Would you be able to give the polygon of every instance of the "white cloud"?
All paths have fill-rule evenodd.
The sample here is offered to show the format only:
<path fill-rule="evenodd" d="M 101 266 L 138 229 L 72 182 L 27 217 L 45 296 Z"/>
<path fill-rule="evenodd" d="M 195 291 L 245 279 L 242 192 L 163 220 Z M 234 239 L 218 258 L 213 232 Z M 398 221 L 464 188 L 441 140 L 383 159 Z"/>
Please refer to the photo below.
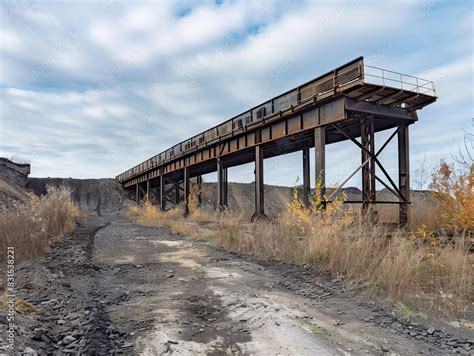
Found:
<path fill-rule="evenodd" d="M 21 41 L 18 35 L 11 31 L 7 30 L 2 30 L 0 33 L 0 49 L 1 49 L 7 52 L 13 52 L 13 53 L 21 51 L 23 48 Z"/>
<path fill-rule="evenodd" d="M 473 98 L 474 83 L 472 75 L 474 71 L 473 57 L 472 54 L 457 59 L 453 61 L 420 73 L 419 76 L 434 81 L 437 92 L 439 104 L 440 105 L 453 107 L 454 105 L 467 102 Z"/>
<path fill-rule="evenodd" d="M 60 21 L 53 14 L 46 12 L 38 11 L 34 11 L 30 9 L 24 12 L 24 16 L 36 25 L 40 26 L 51 27 L 59 28 L 61 25 Z"/>

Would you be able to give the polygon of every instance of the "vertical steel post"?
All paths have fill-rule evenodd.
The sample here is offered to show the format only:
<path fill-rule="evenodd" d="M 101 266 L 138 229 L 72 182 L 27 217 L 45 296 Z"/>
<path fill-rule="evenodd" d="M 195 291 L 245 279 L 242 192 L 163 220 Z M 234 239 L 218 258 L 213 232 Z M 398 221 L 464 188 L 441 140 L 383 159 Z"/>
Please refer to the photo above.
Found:
<path fill-rule="evenodd" d="M 198 201 L 199 207 L 202 203 L 202 177 L 200 174 L 196 179 L 198 187 Z"/>
<path fill-rule="evenodd" d="M 136 202 L 138 205 L 140 201 L 139 194 L 139 183 L 136 183 Z"/>
<path fill-rule="evenodd" d="M 222 185 L 223 190 L 222 194 L 222 198 L 224 209 L 228 209 L 228 168 L 224 168 L 222 172 L 222 177 L 223 187 Z"/>
<path fill-rule="evenodd" d="M 303 148 L 303 201 L 305 205 L 305 206 L 309 206 L 310 200 L 310 150 L 309 148 L 305 148 L 304 150 Z"/>
<path fill-rule="evenodd" d="M 362 167 L 362 211 L 364 215 L 369 214 L 371 220 L 375 222 L 376 217 L 374 212 L 370 203 L 376 200 L 376 186 L 375 169 L 376 163 L 374 158 L 375 154 L 375 137 L 374 120 L 369 119 L 367 120 L 361 121 L 361 143 L 365 150 L 361 150 L 361 163 L 365 163 L 368 158 L 369 162 Z"/>
<path fill-rule="evenodd" d="M 264 185 L 263 148 L 260 144 L 255 147 L 255 211 L 251 219 L 252 222 L 262 218 L 265 219 L 267 218 L 264 211 Z"/>
<path fill-rule="evenodd" d="M 398 150 L 399 172 L 399 189 L 402 195 L 405 200 L 399 199 L 400 203 L 399 210 L 399 224 L 401 228 L 408 226 L 408 204 L 410 200 L 410 188 L 409 165 L 409 130 L 408 126 L 403 125 L 399 126 L 398 133 Z"/>
<path fill-rule="evenodd" d="M 178 206 L 180 202 L 180 183 L 179 179 L 174 183 L 175 187 L 175 202 L 176 206 Z"/>
<path fill-rule="evenodd" d="M 218 177 L 217 192 L 217 202 L 218 208 L 221 212 L 227 208 L 227 168 L 224 168 L 223 162 L 221 158 L 217 158 L 217 173 Z"/>
<path fill-rule="evenodd" d="M 165 178 L 162 174 L 159 178 L 160 180 L 160 207 L 161 211 L 165 211 L 166 206 L 165 193 L 166 183 Z"/>
<path fill-rule="evenodd" d="M 326 142 L 325 127 L 317 127 L 314 132 L 315 148 L 315 180 L 319 183 L 320 187 L 320 193 L 322 197 L 325 193 L 326 195 L 325 176 L 325 146 Z M 324 205 L 324 202 L 321 203 Z"/>
<path fill-rule="evenodd" d="M 150 181 L 149 178 L 146 182 L 146 198 L 144 199 L 149 200 L 150 198 Z"/>
<path fill-rule="evenodd" d="M 370 161 L 361 168 L 362 177 L 362 184 L 361 188 L 362 200 L 362 212 L 364 216 L 367 214 L 369 206 L 370 196 L 370 169 L 371 163 Z M 366 120 L 362 120 L 360 129 L 361 133 L 361 145 L 367 150 L 361 149 L 361 162 L 363 163 L 369 158 L 369 154 L 370 150 L 369 126 Z"/>
<path fill-rule="evenodd" d="M 184 170 L 184 179 L 183 177 L 184 183 L 184 191 L 185 211 L 185 215 L 188 215 L 189 213 L 189 206 L 190 188 L 189 168 L 185 167 Z"/>
<path fill-rule="evenodd" d="M 370 150 L 371 154 L 370 167 L 370 197 L 371 201 L 375 201 L 376 199 L 376 180 L 375 176 L 376 162 L 374 158 L 375 156 L 375 121 L 370 119 L 369 124 L 369 130 Z"/>
<path fill-rule="evenodd" d="M 223 185 L 222 178 L 222 170 L 223 170 L 221 158 L 219 156 L 217 159 L 217 209 L 222 212 L 222 198 L 223 200 L 222 194 L 223 190 L 222 189 L 222 183 Z"/>

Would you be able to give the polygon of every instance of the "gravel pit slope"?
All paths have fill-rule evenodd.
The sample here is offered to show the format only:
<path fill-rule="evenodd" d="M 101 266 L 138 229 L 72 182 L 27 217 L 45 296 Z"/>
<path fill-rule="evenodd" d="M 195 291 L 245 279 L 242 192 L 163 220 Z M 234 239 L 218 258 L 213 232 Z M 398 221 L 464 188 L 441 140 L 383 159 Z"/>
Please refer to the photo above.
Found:
<path fill-rule="evenodd" d="M 52 178 L 29 178 L 27 183 L 26 188 L 31 189 L 36 195 L 46 195 L 48 186 L 63 186 L 67 187 L 71 190 L 73 199 L 79 206 L 82 210 L 90 214 L 100 216 L 114 214 L 121 211 L 127 204 L 131 203 L 125 191 L 117 180 L 109 178 L 95 179 Z"/>

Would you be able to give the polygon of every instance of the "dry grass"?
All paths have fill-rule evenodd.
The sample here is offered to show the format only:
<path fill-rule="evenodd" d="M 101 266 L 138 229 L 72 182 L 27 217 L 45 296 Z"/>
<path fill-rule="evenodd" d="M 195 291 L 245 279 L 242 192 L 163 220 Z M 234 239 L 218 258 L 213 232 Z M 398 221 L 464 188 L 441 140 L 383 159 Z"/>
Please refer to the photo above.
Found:
<path fill-rule="evenodd" d="M 75 226 L 75 221 L 84 218 L 85 216 L 71 199 L 70 192 L 67 188 L 63 187 L 58 188 L 50 187 L 46 196 L 40 197 L 34 197 L 26 204 L 17 204 L 5 210 L 0 211 L 0 244 L 2 251 L 0 255 L 0 260 L 5 260 L 4 252 L 9 245 L 15 247 L 15 258 L 17 262 L 45 254 L 49 251 L 50 243 L 59 240 L 67 233 L 73 230 Z"/>
<path fill-rule="evenodd" d="M 183 218 L 185 210 L 179 207 L 165 211 L 160 210 L 147 199 L 141 206 L 133 206 L 125 214 L 126 217 L 131 218 L 135 218 L 138 223 L 145 226 L 160 227 L 166 227 L 171 229 L 173 233 L 178 233 L 184 235 L 194 235 L 199 229 L 198 222 L 204 222 L 211 221 L 214 217 L 209 213 L 205 212 L 198 208 L 198 202 L 199 190 L 198 186 L 194 185 L 191 188 L 188 206 L 189 214 L 186 219 Z"/>
<path fill-rule="evenodd" d="M 136 218 L 137 223 L 145 226 L 158 227 L 164 227 L 171 228 L 173 222 L 182 218 L 183 214 L 183 210 L 179 208 L 172 209 L 164 212 L 156 208 L 151 202 L 147 200 L 142 206 L 137 206 L 131 207 L 125 216 L 129 218 Z"/>
<path fill-rule="evenodd" d="M 402 302 L 416 309 L 440 311 L 451 314 L 461 314 L 474 300 L 473 258 L 469 253 L 469 241 L 467 232 L 457 234 L 452 242 L 448 242 L 447 236 L 435 236 L 422 229 L 411 233 L 400 231 L 389 232 L 385 226 L 365 223 L 354 212 L 347 212 L 337 216 L 328 217 L 321 214 L 306 221 L 291 213 L 286 213 L 275 222 L 260 222 L 253 224 L 244 224 L 237 217 L 225 216 L 220 218 L 217 231 L 212 237 L 214 241 L 231 251 L 254 255 L 267 259 L 281 260 L 293 263 L 309 265 L 315 269 L 345 276 L 349 287 L 360 287 L 386 297 L 393 302 Z"/>
<path fill-rule="evenodd" d="M 309 207 L 303 205 L 296 189 L 286 212 L 275 221 L 259 221 L 253 224 L 244 221 L 239 217 L 227 213 L 213 216 L 218 225 L 210 229 L 200 222 L 209 220 L 213 217 L 199 211 L 197 205 L 190 208 L 190 217 L 184 220 L 181 210 L 173 210 L 163 213 L 148 205 L 136 210 L 137 222 L 152 226 L 168 226 L 175 233 L 191 236 L 207 234 L 211 240 L 229 250 L 240 253 L 254 255 L 264 259 L 272 259 L 307 265 L 319 270 L 345 277 L 349 288 L 362 288 L 384 297 L 403 310 L 417 310 L 441 312 L 451 316 L 462 316 L 474 301 L 474 256 L 470 251 L 473 231 L 459 222 L 469 222 L 470 212 L 465 211 L 464 206 L 469 206 L 472 195 L 465 189 L 472 189 L 472 185 L 463 184 L 464 193 L 450 196 L 441 195 L 453 210 L 449 216 L 455 216 L 459 211 L 458 224 L 448 230 L 442 229 L 446 221 L 437 208 L 431 205 L 419 204 L 411 208 L 412 230 L 395 230 L 382 223 L 375 224 L 369 223 L 359 214 L 350 209 L 342 209 L 344 195 L 329 204 L 328 197 L 318 194 L 318 188 Z M 393 210 L 385 208 L 379 211 L 380 221 L 398 221 L 398 211 L 397 207 Z"/>
<path fill-rule="evenodd" d="M 428 230 L 433 231 L 441 230 L 443 226 L 441 217 L 439 216 L 439 212 L 434 205 L 434 200 L 426 198 L 428 199 L 414 199 L 409 207 L 409 229 L 414 231 L 424 225 Z M 399 205 L 379 205 L 375 210 L 377 211 L 378 219 L 381 223 L 390 224 L 398 224 L 399 218 Z"/>
<path fill-rule="evenodd" d="M 171 229 L 172 233 L 187 236 L 204 236 L 209 235 L 207 231 L 201 227 L 199 223 L 211 220 L 211 215 L 196 208 L 191 210 L 189 216 L 185 218 L 184 215 L 184 210 L 180 208 L 176 208 L 165 211 L 160 210 L 149 201 L 145 201 L 141 206 L 136 206 L 132 207 L 125 214 L 126 217 L 135 219 L 138 224 L 151 227 L 162 227 Z"/>

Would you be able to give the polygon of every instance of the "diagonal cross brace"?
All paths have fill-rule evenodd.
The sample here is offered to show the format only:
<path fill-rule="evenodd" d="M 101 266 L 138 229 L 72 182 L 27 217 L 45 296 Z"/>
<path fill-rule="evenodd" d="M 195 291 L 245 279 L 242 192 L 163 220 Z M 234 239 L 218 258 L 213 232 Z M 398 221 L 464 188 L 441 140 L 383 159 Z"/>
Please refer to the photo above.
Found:
<path fill-rule="evenodd" d="M 347 138 L 355 144 L 361 149 L 369 155 L 369 157 L 373 158 L 379 167 L 391 184 L 393 188 L 397 193 L 397 194 L 405 203 L 407 200 L 403 195 L 392 179 L 379 160 L 378 160 L 377 156 L 381 151 L 374 155 L 368 150 L 364 147 L 341 127 L 337 124 L 334 124 L 335 128 Z M 389 141 L 393 138 L 399 129 L 398 129 L 390 136 Z M 382 145 L 382 149 L 386 147 L 386 144 Z"/>
<path fill-rule="evenodd" d="M 399 131 L 398 127 L 390 136 L 376 153 L 374 156 L 370 151 L 366 149 L 358 142 L 354 139 L 344 130 L 337 125 L 335 125 L 338 130 L 345 136 L 352 141 L 356 143 L 356 145 L 362 149 L 369 154 L 369 158 L 364 161 L 343 183 L 339 185 L 329 198 L 330 201 L 334 195 L 351 179 L 354 175 L 368 163 L 373 157 L 389 180 L 394 185 L 393 181 L 391 179 L 388 174 L 383 168 L 377 158 L 379 155 L 385 148 L 388 144 L 395 136 Z M 395 191 L 379 178 L 375 176 L 376 179 L 395 195 L 401 198 L 405 203 L 406 200 L 401 193 L 397 187 L 395 187 Z"/>

